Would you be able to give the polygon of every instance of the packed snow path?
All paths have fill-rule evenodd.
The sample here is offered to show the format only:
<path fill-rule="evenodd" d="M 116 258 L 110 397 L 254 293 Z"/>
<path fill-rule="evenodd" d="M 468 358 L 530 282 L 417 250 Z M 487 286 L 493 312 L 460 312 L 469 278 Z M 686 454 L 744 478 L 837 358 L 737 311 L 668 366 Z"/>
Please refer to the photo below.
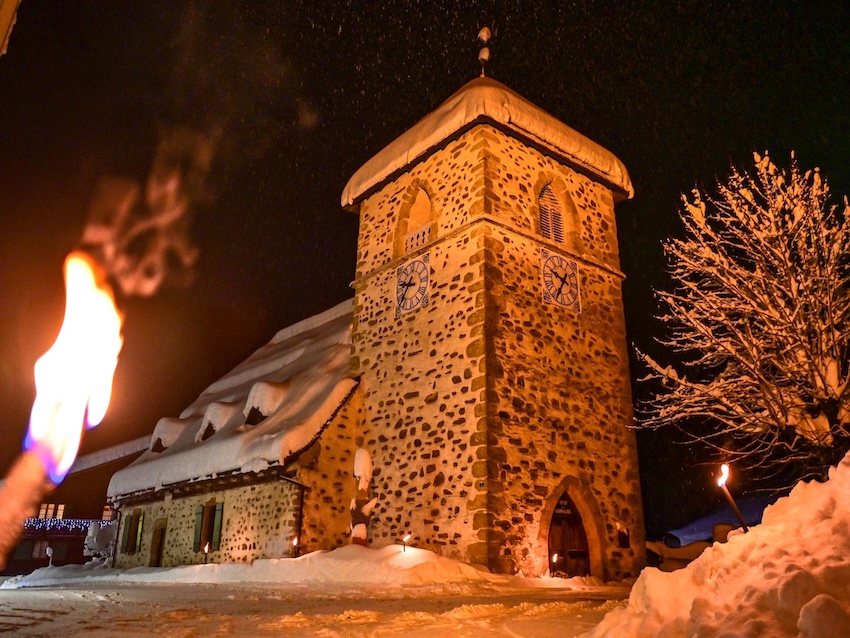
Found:
<path fill-rule="evenodd" d="M 395 589 L 366 587 L 334 588 L 315 586 L 253 586 L 242 584 L 177 584 L 121 585 L 105 584 L 0 590 L 0 632 L 16 636 L 55 636 L 96 638 L 110 636 L 226 636 L 252 638 L 263 636 L 333 637 L 358 636 L 452 638 L 504 636 L 531 638 L 555 636 L 566 638 L 580 635 L 596 625 L 606 613 L 621 602 L 608 599 L 626 597 L 627 589 L 605 589 L 597 593 L 559 589 L 489 592 L 465 585 Z"/>
<path fill-rule="evenodd" d="M 497 636 L 533 638 L 556 635 L 568 638 L 586 632 L 629 595 L 627 585 L 605 585 L 593 578 L 527 578 L 496 575 L 415 547 L 390 546 L 375 550 L 352 544 L 329 552 L 316 551 L 297 558 L 259 560 L 251 564 L 212 564 L 163 568 L 105 569 L 95 563 L 42 568 L 29 575 L 10 578 L 0 586 L 0 631 L 20 636 L 169 636 L 221 635 L 251 638 L 262 636 L 382 636 L 451 638 Z"/>

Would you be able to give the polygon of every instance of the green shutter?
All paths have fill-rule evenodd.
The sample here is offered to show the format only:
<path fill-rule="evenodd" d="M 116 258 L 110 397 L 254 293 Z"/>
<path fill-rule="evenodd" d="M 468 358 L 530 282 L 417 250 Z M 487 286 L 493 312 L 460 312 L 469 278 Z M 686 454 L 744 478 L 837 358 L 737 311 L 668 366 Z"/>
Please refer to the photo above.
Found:
<path fill-rule="evenodd" d="M 136 532 L 135 551 L 140 551 L 141 546 L 143 526 L 144 515 L 142 512 L 138 517 Z"/>
<path fill-rule="evenodd" d="M 223 502 L 220 502 L 215 505 L 215 514 L 211 547 L 212 551 L 218 551 L 220 547 L 222 518 L 223 512 Z"/>
<path fill-rule="evenodd" d="M 125 517 L 120 548 L 120 553 L 126 553 L 128 549 L 128 544 L 130 536 L 130 529 L 132 525 L 132 517 Z"/>
<path fill-rule="evenodd" d="M 201 543 L 202 527 L 204 508 L 202 505 L 196 507 L 195 517 L 196 515 L 196 520 L 194 534 L 193 551 L 197 552 L 201 550 Z"/>
<path fill-rule="evenodd" d="M 127 547 L 127 554 L 134 554 L 138 549 L 136 544 L 137 536 L 138 514 L 132 514 L 128 519 L 128 534 L 129 532 Z"/>

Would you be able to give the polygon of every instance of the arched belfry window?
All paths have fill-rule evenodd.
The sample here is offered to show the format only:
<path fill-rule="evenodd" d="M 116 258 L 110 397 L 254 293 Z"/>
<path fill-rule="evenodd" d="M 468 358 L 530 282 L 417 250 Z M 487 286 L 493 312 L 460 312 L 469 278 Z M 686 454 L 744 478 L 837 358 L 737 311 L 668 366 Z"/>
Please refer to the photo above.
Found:
<path fill-rule="evenodd" d="M 431 223 L 431 202 L 429 197 L 424 189 L 419 188 L 410 209 L 407 226 L 408 231 L 405 235 L 405 253 L 409 252 L 425 244 L 430 240 Z"/>
<path fill-rule="evenodd" d="M 405 195 L 404 202 L 401 209 L 396 234 L 396 256 L 401 256 L 409 253 L 429 243 L 434 237 L 436 230 L 436 221 L 434 213 L 432 200 L 426 188 L 417 180 Z"/>
<path fill-rule="evenodd" d="M 564 215 L 559 202 L 550 184 L 547 184 L 541 191 L 539 196 L 540 230 L 542 235 L 548 239 L 560 243 L 564 243 L 565 235 Z"/>

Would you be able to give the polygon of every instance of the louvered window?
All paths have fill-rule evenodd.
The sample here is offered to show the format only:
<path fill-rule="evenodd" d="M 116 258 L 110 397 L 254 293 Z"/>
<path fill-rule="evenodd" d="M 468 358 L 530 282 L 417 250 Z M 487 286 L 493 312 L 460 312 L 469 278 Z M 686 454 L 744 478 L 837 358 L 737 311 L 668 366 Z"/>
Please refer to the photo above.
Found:
<path fill-rule="evenodd" d="M 540 224 L 541 234 L 546 238 L 562 244 L 565 238 L 564 229 L 564 218 L 558 201 L 550 185 L 544 187 L 539 196 Z"/>

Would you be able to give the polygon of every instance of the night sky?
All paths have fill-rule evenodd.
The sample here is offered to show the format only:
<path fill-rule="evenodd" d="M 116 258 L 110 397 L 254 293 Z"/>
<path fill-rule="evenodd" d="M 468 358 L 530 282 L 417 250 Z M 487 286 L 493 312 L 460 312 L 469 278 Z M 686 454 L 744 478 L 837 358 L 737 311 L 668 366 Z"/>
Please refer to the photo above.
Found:
<path fill-rule="evenodd" d="M 843 1 L 810 3 L 774 2 L 385 2 L 325 1 L 165 2 L 23 0 L 6 55 L 0 57 L 0 408 L 2 412 L 0 470 L 8 468 L 20 448 L 33 396 L 32 364 L 55 339 L 65 302 L 60 268 L 65 255 L 78 245 L 95 188 L 103 177 L 121 177 L 145 183 L 159 139 L 180 127 L 219 132 L 216 156 L 192 215 L 191 236 L 201 252 L 191 285 L 169 285 L 153 298 L 119 298 L 127 319 L 112 408 L 103 423 L 84 437 L 82 454 L 149 433 L 160 416 L 176 416 L 208 385 L 287 325 L 352 296 L 358 219 L 339 208 L 344 183 L 363 163 L 478 73 L 476 34 L 486 24 L 494 30 L 488 74 L 616 154 L 630 171 L 637 195 L 617 208 L 629 340 L 651 351 L 654 330 L 652 287 L 664 283 L 661 239 L 677 232 L 678 194 L 727 176 L 730 165 L 750 165 L 753 151 L 767 151 L 783 165 L 794 149 L 802 167 L 821 166 L 838 198 L 850 190 L 850 11 Z M 667 435 L 639 435 L 649 530 L 681 523 L 716 498 L 704 470 L 692 469 L 698 453 L 668 443 Z M 54 499 L 70 503 L 68 515 L 96 515 L 105 497 L 105 479 L 117 466 L 67 479 Z"/>

